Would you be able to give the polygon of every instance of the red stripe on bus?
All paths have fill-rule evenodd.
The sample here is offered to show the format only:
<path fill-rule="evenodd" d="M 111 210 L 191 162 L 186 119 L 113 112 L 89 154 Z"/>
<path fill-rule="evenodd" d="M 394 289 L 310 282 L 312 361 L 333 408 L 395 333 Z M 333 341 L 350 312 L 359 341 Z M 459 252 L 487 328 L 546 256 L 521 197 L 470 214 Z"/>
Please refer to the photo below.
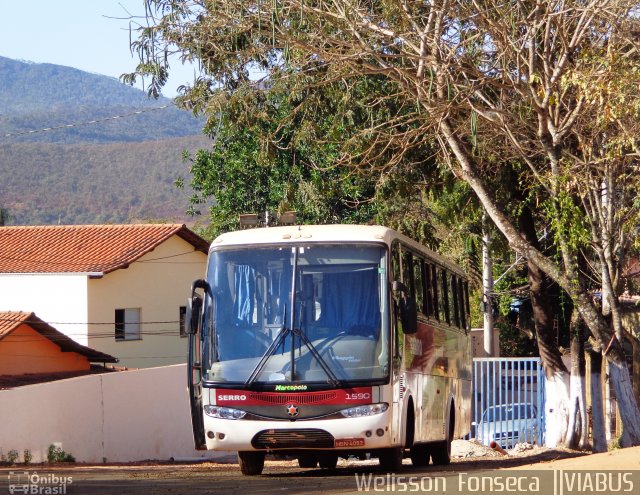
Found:
<path fill-rule="evenodd" d="M 356 405 L 372 403 L 372 387 L 357 387 L 353 388 L 313 392 L 263 392 L 227 389 L 214 389 L 216 400 L 216 405 L 226 406 L 237 405 L 285 405 L 289 404 L 304 405 Z"/>

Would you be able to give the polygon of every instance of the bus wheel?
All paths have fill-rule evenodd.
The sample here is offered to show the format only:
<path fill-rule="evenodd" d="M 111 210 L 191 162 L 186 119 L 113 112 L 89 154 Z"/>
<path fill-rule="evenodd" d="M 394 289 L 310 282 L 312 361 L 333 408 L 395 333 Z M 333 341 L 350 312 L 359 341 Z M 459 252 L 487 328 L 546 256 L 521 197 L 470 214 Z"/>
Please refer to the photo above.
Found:
<path fill-rule="evenodd" d="M 451 440 L 447 439 L 446 441 L 438 442 L 433 444 L 431 448 L 431 456 L 434 465 L 438 465 L 441 466 L 450 464 L 451 444 Z"/>
<path fill-rule="evenodd" d="M 241 472 L 245 475 L 258 475 L 262 473 L 264 467 L 265 453 L 261 452 L 247 451 L 238 452 L 238 460 Z"/>
<path fill-rule="evenodd" d="M 455 420 L 454 407 L 452 403 L 451 407 L 449 421 L 449 430 L 445 440 L 434 444 L 430 447 L 432 460 L 434 465 L 446 465 L 450 464 L 451 450 L 451 444 L 455 429 Z"/>
<path fill-rule="evenodd" d="M 400 469 L 402 465 L 403 455 L 403 451 L 402 447 L 395 447 L 391 448 L 381 449 L 378 454 L 379 462 L 381 468 L 385 471 L 395 471 Z"/>
<path fill-rule="evenodd" d="M 320 467 L 324 469 L 335 469 L 337 465 L 338 457 L 337 455 L 327 454 L 325 455 L 321 455 L 318 460 Z"/>
<path fill-rule="evenodd" d="M 420 445 L 415 445 L 411 448 L 410 452 L 410 456 L 413 466 L 419 467 L 423 467 L 428 465 L 430 460 L 431 454 L 428 446 L 422 444 Z"/>
<path fill-rule="evenodd" d="M 298 457 L 298 464 L 300 468 L 316 468 L 318 463 L 318 461 L 316 457 L 312 455 L 307 454 L 303 454 Z"/>

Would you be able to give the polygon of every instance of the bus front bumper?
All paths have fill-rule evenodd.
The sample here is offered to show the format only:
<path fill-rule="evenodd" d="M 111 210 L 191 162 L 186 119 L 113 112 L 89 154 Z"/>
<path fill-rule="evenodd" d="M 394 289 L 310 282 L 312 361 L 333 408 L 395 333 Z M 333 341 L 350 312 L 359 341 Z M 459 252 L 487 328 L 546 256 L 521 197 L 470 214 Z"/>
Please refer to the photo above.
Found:
<path fill-rule="evenodd" d="M 204 423 L 207 449 L 219 451 L 249 451 L 253 450 L 276 451 L 309 450 L 366 451 L 394 446 L 398 444 L 392 433 L 391 422 L 391 410 L 383 413 L 370 416 L 351 418 L 288 421 L 276 420 L 234 420 L 214 418 L 205 415 Z"/>

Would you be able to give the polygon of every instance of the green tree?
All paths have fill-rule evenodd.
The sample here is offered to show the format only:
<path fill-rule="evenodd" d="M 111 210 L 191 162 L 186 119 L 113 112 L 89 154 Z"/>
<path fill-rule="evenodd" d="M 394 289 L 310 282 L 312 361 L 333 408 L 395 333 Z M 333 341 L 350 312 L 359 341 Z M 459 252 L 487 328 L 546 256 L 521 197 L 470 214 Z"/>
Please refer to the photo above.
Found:
<path fill-rule="evenodd" d="M 354 113 L 344 118 L 344 97 L 336 101 L 334 88 L 325 88 L 325 93 L 320 95 L 285 84 L 266 88 L 247 88 L 232 93 L 222 100 L 214 113 L 210 115 L 205 132 L 212 137 L 212 147 L 184 156 L 190 162 L 191 184 L 193 191 L 189 213 L 202 214 L 201 205 L 209 203 L 210 222 L 208 235 L 213 236 L 237 227 L 238 215 L 242 213 L 254 213 L 296 211 L 301 223 L 370 223 L 376 215 L 374 200 L 377 178 L 372 174 L 356 171 L 335 165 L 339 151 L 337 144 L 347 139 L 355 120 L 363 118 Z M 358 106 L 357 93 L 349 96 L 355 110 Z M 306 121 L 303 112 L 313 113 L 314 121 Z M 366 81 L 353 92 L 362 91 L 367 85 Z M 178 184 L 184 186 L 184 178 Z"/>
<path fill-rule="evenodd" d="M 608 360 L 624 424 L 623 445 L 640 444 L 640 411 L 633 395 L 621 346 L 591 294 L 580 267 L 580 252 L 591 250 L 594 234 L 578 186 L 581 178 L 599 174 L 600 160 L 579 160 L 580 137 L 616 130 L 605 159 L 628 170 L 638 146 L 632 134 L 626 134 L 639 119 L 633 105 L 612 105 L 616 101 L 633 100 L 633 85 L 623 83 L 634 79 L 633 58 L 636 52 L 637 4 L 630 0 L 553 1 L 521 2 L 447 0 L 431 2 L 396 0 L 380 2 L 283 0 L 269 3 L 228 0 L 206 3 L 172 0 L 147 0 L 155 17 L 133 45 L 142 62 L 136 73 L 152 77 L 151 91 L 165 83 L 167 52 L 177 50 L 184 58 L 200 61 L 205 74 L 183 93 L 182 102 L 198 110 L 255 85 L 249 75 L 256 67 L 267 73 L 269 85 L 295 81 L 302 87 L 323 88 L 368 76 L 379 78 L 386 90 L 373 92 L 362 104 L 372 118 L 370 124 L 356 129 L 340 147 L 336 160 L 361 167 L 379 167 L 382 156 L 390 157 L 383 172 L 397 174 L 399 164 L 414 164 L 427 161 L 425 143 L 440 144 L 440 162 L 447 163 L 453 174 L 468 185 L 511 247 L 526 258 L 529 268 L 557 283 L 568 295 L 592 334 L 594 344 Z M 517 209 L 508 210 L 499 196 L 509 197 L 513 182 L 499 186 L 500 169 L 519 160 L 517 180 L 529 203 L 553 232 L 554 250 L 547 254 L 519 227 Z M 546 359 L 548 377 L 556 386 L 558 420 L 551 423 L 566 426 L 568 394 L 563 382 L 567 372 Z M 617 108 L 622 114 L 608 122 L 594 118 L 602 108 Z M 608 81 L 617 81 L 616 91 L 602 92 L 592 99 L 586 86 L 605 87 Z M 605 252 L 603 285 L 612 286 Z M 592 126 L 590 133 L 581 134 L 588 121 Z M 306 114 L 303 122 L 314 121 L 314 114 Z M 623 61 L 614 64 L 618 53 Z M 304 107 L 291 112 L 298 116 Z"/>

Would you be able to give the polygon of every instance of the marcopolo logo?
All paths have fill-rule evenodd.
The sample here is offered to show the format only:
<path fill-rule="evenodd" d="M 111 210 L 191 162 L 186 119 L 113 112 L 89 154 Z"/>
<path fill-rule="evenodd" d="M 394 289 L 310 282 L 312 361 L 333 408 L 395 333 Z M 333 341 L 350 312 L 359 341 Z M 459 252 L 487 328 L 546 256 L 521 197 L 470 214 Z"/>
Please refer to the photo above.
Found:
<path fill-rule="evenodd" d="M 274 389 L 276 391 L 288 392 L 295 391 L 306 391 L 308 387 L 306 386 L 308 385 L 276 385 Z"/>
<path fill-rule="evenodd" d="M 72 477 L 52 473 L 42 474 L 27 471 L 19 472 L 10 471 L 8 475 L 9 489 L 9 494 L 59 495 L 67 494 L 67 487 L 73 483 Z"/>

